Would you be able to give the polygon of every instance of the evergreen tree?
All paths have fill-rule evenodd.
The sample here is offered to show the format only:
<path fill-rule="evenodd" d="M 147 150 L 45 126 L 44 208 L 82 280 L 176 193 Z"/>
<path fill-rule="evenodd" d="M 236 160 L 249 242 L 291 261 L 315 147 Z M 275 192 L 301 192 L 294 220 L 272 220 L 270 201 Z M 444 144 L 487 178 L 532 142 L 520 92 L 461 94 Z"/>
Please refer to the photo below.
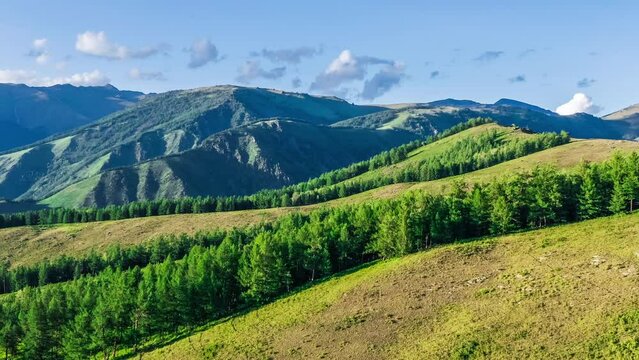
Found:
<path fill-rule="evenodd" d="M 512 208 L 507 201 L 505 197 L 499 196 L 494 202 L 490 217 L 490 230 L 491 234 L 504 234 L 515 229 L 516 227 L 514 216 L 514 212 Z"/>

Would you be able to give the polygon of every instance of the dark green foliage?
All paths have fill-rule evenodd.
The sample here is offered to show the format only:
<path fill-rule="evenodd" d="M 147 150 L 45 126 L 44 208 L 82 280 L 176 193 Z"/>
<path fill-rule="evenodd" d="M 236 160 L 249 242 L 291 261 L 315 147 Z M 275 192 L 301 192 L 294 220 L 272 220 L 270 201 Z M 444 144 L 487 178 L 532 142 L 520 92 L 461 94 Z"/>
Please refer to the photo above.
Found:
<path fill-rule="evenodd" d="M 102 255 L 92 254 L 80 259 L 67 258 L 35 265 L 29 268 L 3 269 L 5 278 L 12 279 L 11 286 L 28 285 L 23 281 L 33 281 L 33 286 L 38 286 L 42 279 L 70 280 L 60 284 L 26 288 L 0 298 L 0 343 L 8 353 L 30 359 L 85 358 L 98 354 L 110 359 L 123 349 L 136 352 L 152 337 L 160 337 L 197 326 L 252 305 L 266 302 L 306 283 L 378 258 L 387 258 L 411 253 L 436 245 L 474 237 L 540 227 L 577 220 L 585 214 L 608 214 L 615 178 L 628 179 L 639 165 L 639 157 L 634 155 L 618 156 L 600 165 L 584 165 L 577 174 L 566 174 L 553 168 L 543 167 L 486 185 L 476 185 L 471 189 L 457 182 L 449 195 L 433 195 L 419 192 L 407 194 L 397 199 L 288 215 L 274 222 L 245 228 L 186 236 L 161 238 L 129 249 L 112 248 Z M 594 201 L 587 195 L 589 174 L 597 174 L 597 187 L 604 195 Z M 637 199 L 624 197 L 624 202 L 630 205 Z"/>
<path fill-rule="evenodd" d="M 471 137 L 460 142 L 436 160 L 421 162 L 393 176 L 378 177 L 371 180 L 343 182 L 368 171 L 378 169 L 403 161 L 412 150 L 475 126 L 490 123 L 492 120 L 479 118 L 460 124 L 424 141 L 415 141 L 381 153 L 366 161 L 356 163 L 345 168 L 329 172 L 308 181 L 276 190 L 264 190 L 249 196 L 183 198 L 175 200 L 165 199 L 158 201 L 133 202 L 123 205 L 112 205 L 104 208 L 72 209 L 59 208 L 5 215 L 0 215 L 0 227 L 8 227 L 38 224 L 73 223 L 112 220 L 184 213 L 199 213 L 268 208 L 292 205 L 296 206 L 313 204 L 343 197 L 393 183 L 413 181 L 427 181 L 460 174 L 494 165 L 501 162 L 566 143 L 571 139 L 566 133 L 556 134 L 539 134 L 533 138 L 506 142 L 498 131 L 491 131 L 476 137 Z"/>

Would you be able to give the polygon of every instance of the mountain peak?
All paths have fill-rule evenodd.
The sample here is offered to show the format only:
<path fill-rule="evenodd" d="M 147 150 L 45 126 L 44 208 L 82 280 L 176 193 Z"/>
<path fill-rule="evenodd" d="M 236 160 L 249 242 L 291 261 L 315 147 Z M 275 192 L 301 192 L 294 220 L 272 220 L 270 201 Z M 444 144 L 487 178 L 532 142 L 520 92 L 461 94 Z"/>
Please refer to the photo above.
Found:
<path fill-rule="evenodd" d="M 494 103 L 495 106 L 507 106 L 524 109 L 538 112 L 546 114 L 554 114 L 552 111 L 533 105 L 523 102 L 516 100 L 505 98 L 503 98 Z"/>
<path fill-rule="evenodd" d="M 427 103 L 425 105 L 438 107 L 440 106 L 463 107 L 471 107 L 480 106 L 481 104 L 477 102 L 470 100 L 463 100 L 450 98 L 446 98 L 448 99 L 439 100 Z"/>
<path fill-rule="evenodd" d="M 603 116 L 603 119 L 608 120 L 635 120 L 639 119 L 639 104 L 635 104 L 620 110 L 607 115 Z"/>

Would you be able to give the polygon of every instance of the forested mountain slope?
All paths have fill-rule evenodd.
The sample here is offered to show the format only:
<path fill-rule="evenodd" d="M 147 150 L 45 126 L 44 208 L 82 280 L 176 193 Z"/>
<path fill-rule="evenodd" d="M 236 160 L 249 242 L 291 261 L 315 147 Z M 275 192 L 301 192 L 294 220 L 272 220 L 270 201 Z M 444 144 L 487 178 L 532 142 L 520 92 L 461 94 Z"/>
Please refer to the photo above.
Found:
<path fill-rule="evenodd" d="M 431 251 L 379 263 L 337 276 L 246 314 L 223 320 L 200 333 L 144 355 L 146 359 L 178 358 L 182 359 L 229 358 L 243 359 L 266 358 L 288 359 L 311 358 L 341 359 L 486 358 L 517 358 L 523 353 L 533 358 L 632 358 L 639 318 L 634 300 L 639 295 L 635 235 L 639 230 L 638 214 L 634 214 L 533 231 L 462 244 L 443 246 Z"/>
<path fill-rule="evenodd" d="M 340 99 L 328 97 L 316 97 L 304 94 L 288 93 L 270 90 L 229 86 L 218 86 L 209 88 L 169 92 L 150 97 L 136 105 L 83 128 L 60 136 L 54 140 L 30 146 L 16 152 L 0 155 L 0 198 L 13 199 L 42 199 L 74 183 L 88 178 L 107 170 L 127 166 L 133 166 L 158 157 L 176 154 L 202 146 L 205 139 L 214 134 L 232 128 L 275 117 L 300 119 L 311 124 L 330 124 L 344 119 L 377 111 L 376 107 L 352 105 Z"/>
<path fill-rule="evenodd" d="M 239 357 L 244 358 L 312 356 L 326 344 L 341 344 L 341 354 L 384 356 L 399 354 L 406 358 L 421 352 L 437 357 L 492 355 L 505 357 L 521 348 L 504 342 L 514 338 L 540 357 L 559 357 L 554 351 L 591 354 L 596 357 L 627 356 L 637 345 L 626 337 L 636 327 L 624 328 L 617 325 L 633 324 L 637 316 L 623 305 L 632 303 L 633 293 L 626 298 L 599 293 L 587 297 L 607 306 L 595 307 L 583 297 L 605 284 L 617 288 L 634 279 L 636 258 L 631 245 L 634 221 L 597 225 L 580 231 L 578 226 L 535 229 L 633 211 L 637 204 L 639 154 L 617 155 L 602 164 L 583 165 L 575 174 L 544 167 L 470 188 L 458 183 L 450 194 L 411 193 L 393 200 L 298 213 L 259 226 L 157 239 L 150 243 L 126 248 L 112 248 L 103 255 L 68 256 L 26 267 L 0 267 L 2 292 L 10 295 L 0 296 L 0 336 L 8 353 L 30 358 L 43 353 L 49 358 L 134 356 L 172 343 L 176 336 L 188 335 L 199 326 L 212 326 L 217 337 L 227 332 L 214 326 L 227 323 L 234 332 L 233 344 L 202 336 L 185 340 L 170 357 Z M 286 310 L 286 319 L 270 313 L 262 323 L 275 337 L 245 335 L 238 341 L 236 324 L 251 309 L 327 277 L 377 260 L 398 257 L 427 249 L 435 261 L 395 277 L 390 273 L 383 274 L 374 285 L 349 300 L 348 287 L 335 302 L 306 301 L 319 312 L 329 311 L 328 316 L 307 324 L 296 316 L 304 313 L 295 308 Z M 315 344 L 289 343 L 295 348 L 279 348 L 279 330 L 291 328 Z M 457 326 L 475 320 L 466 316 L 468 310 L 490 328 L 484 331 Z M 478 237 L 523 231 L 535 231 L 501 239 L 477 241 Z M 541 322 L 521 324 L 514 309 Z M 452 247 L 453 255 L 447 254 L 448 244 L 476 239 L 465 247 Z M 577 315 L 586 320 L 567 327 L 565 320 Z M 356 345 L 340 343 L 342 333 Z M 554 331 L 559 337 L 543 336 L 548 328 Z M 413 272 L 421 278 L 413 289 Z M 358 333 L 364 337 L 363 348 L 358 345 Z M 613 325 L 607 328 L 600 321 L 609 319 Z M 527 329 L 526 337 L 512 335 Z M 591 241 L 592 234 L 606 241 Z"/>
<path fill-rule="evenodd" d="M 78 87 L 70 85 L 57 85 L 50 87 L 31 87 L 20 84 L 0 84 L 0 140 L 0 151 L 5 151 L 15 147 L 23 146 L 37 141 L 54 134 L 71 130 L 85 125 L 136 103 L 145 97 L 143 93 L 132 91 L 122 91 L 112 86 Z"/>
<path fill-rule="evenodd" d="M 371 200 L 393 198 L 410 191 L 427 191 L 433 193 L 441 193 L 450 190 L 454 182 L 461 181 L 470 185 L 477 183 L 485 183 L 496 179 L 531 170 L 537 166 L 551 166 L 563 169 L 574 169 L 582 163 L 597 163 L 608 159 L 615 153 L 626 153 L 639 151 L 639 143 L 634 141 L 611 140 L 594 139 L 596 140 L 574 140 L 569 143 L 494 165 L 490 167 L 463 174 L 431 181 L 413 182 L 406 182 L 389 185 L 350 196 L 346 198 L 330 201 L 334 204 L 354 203 Z"/>
<path fill-rule="evenodd" d="M 421 134 L 441 131 L 466 119 L 478 117 L 489 117 L 501 124 L 507 126 L 512 124 L 538 132 L 549 131 L 558 132 L 563 130 L 569 132 L 571 136 L 579 138 L 633 139 L 639 135 L 636 129 L 626 122 L 606 121 L 588 114 L 577 114 L 569 116 L 561 116 L 553 112 L 536 106 L 513 100 L 507 99 L 500 100 L 494 104 L 482 104 L 470 101 L 462 101 L 451 99 L 423 104 L 410 105 L 350 119 L 335 124 L 332 126 L 353 126 L 373 128 L 395 128 L 408 130 Z"/>
<path fill-rule="evenodd" d="M 133 201 L 161 199 L 174 199 L 186 196 L 225 196 L 250 194 L 264 188 L 277 188 L 309 179 L 329 170 L 342 167 L 370 157 L 380 152 L 413 140 L 417 137 L 409 132 L 391 130 L 381 131 L 366 129 L 334 128 L 287 120 L 274 119 L 231 129 L 211 136 L 203 141 L 196 148 L 181 153 L 152 160 L 137 165 L 105 171 L 71 186 L 47 199 L 43 203 L 55 206 L 75 207 L 100 206 L 127 203 Z"/>
<path fill-rule="evenodd" d="M 24 227 L 5 229 L 0 229 L 0 260 L 10 260 L 13 265 L 29 264 L 46 259 L 52 259 L 63 254 L 83 255 L 93 249 L 102 252 L 112 245 L 128 246 L 150 241 L 153 237 L 163 234 L 193 234 L 198 231 L 207 231 L 217 228 L 226 228 L 256 224 L 262 221 L 271 221 L 282 215 L 299 211 L 306 212 L 317 207 L 351 205 L 381 199 L 394 198 L 412 190 L 418 190 L 438 193 L 450 191 L 454 181 L 461 180 L 469 184 L 480 182 L 485 183 L 514 174 L 520 171 L 529 171 L 539 165 L 549 165 L 564 169 L 573 169 L 583 161 L 598 162 L 609 159 L 615 152 L 639 151 L 639 143 L 627 141 L 599 140 L 578 140 L 567 144 L 548 149 L 466 174 L 431 181 L 399 183 L 385 186 L 358 194 L 314 205 L 298 207 L 287 207 L 271 209 L 221 212 L 205 214 L 185 214 L 79 224 L 58 225 L 44 228 L 36 227 Z M 425 152 L 430 152 L 431 147 L 439 147 L 438 142 L 426 146 Z M 453 136 L 465 136 L 461 133 Z"/>

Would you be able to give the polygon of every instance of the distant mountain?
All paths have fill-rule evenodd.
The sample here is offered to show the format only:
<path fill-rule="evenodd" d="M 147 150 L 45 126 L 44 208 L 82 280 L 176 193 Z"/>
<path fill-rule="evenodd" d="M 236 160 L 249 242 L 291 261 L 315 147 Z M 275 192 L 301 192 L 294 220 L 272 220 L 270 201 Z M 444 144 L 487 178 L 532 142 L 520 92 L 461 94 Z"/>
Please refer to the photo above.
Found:
<path fill-rule="evenodd" d="M 143 93 L 131 91 L 121 91 L 111 85 L 95 87 L 78 87 L 70 85 L 58 85 L 50 87 L 31 87 L 20 84 L 0 84 L 0 151 L 22 146 L 42 139 L 51 135 L 80 127 L 135 103 L 144 97 Z"/>
<path fill-rule="evenodd" d="M 416 139 L 411 133 L 400 131 L 381 131 L 351 128 L 334 128 L 289 120 L 273 119 L 235 128 L 215 134 L 203 141 L 201 145 L 191 150 L 134 165 L 106 171 L 68 187 L 44 201 L 53 206 L 100 206 L 125 203 L 129 201 L 204 195 L 240 195 L 253 193 L 264 188 L 275 188 L 303 181 L 327 171 L 368 158 L 382 151 Z"/>
<path fill-rule="evenodd" d="M 513 100 L 503 99 L 494 104 L 481 104 L 473 101 L 449 99 L 423 104 L 403 104 L 399 106 L 359 106 L 334 97 L 327 97 L 258 88 L 247 88 L 228 85 L 169 92 L 146 97 L 135 104 L 88 125 L 0 156 L 0 198 L 15 201 L 40 201 L 51 206 L 99 206 L 136 200 L 170 198 L 188 195 L 238 195 L 299 182 L 327 171 L 362 160 L 382 151 L 417 138 L 435 134 L 473 117 L 489 117 L 504 125 L 515 125 L 538 131 L 568 131 L 574 138 L 636 138 L 638 130 L 625 121 L 608 121 L 586 114 L 562 116 L 536 106 Z"/>
<path fill-rule="evenodd" d="M 61 190 L 72 184 L 111 169 L 134 166 L 159 157 L 178 154 L 201 147 L 209 136 L 231 128 L 247 125 L 260 120 L 276 117 L 301 119 L 311 124 L 323 125 L 381 110 L 377 107 L 353 105 L 343 100 L 331 97 L 320 97 L 272 90 L 226 86 L 190 90 L 173 91 L 144 99 L 137 104 L 85 127 L 65 134 L 53 140 L 28 147 L 22 150 L 0 156 L 0 198 L 11 199 L 41 199 Z M 199 162 L 193 166 L 206 167 L 206 163 Z M 341 166 L 341 160 L 336 159 L 334 164 Z M 215 193 L 216 189 L 211 188 L 209 193 Z M 355 158 L 344 155 L 349 159 Z"/>
<path fill-rule="evenodd" d="M 607 115 L 603 117 L 603 119 L 609 121 L 621 124 L 629 127 L 635 131 L 634 136 L 636 140 L 639 136 L 639 103 L 628 107 L 616 112 Z"/>
<path fill-rule="evenodd" d="M 634 105 L 630 106 L 621 110 L 614 112 L 603 117 L 603 119 L 608 120 L 613 120 L 618 121 L 616 120 L 631 121 L 639 121 L 639 103 Z"/>
<path fill-rule="evenodd" d="M 549 110 L 533 105 L 529 104 L 520 101 L 509 99 L 503 98 L 499 100 L 493 105 L 504 107 L 508 106 L 523 109 L 529 110 L 542 113 L 551 116 L 555 116 L 557 114 Z"/>
<path fill-rule="evenodd" d="M 606 121 L 588 114 L 577 114 L 569 116 L 561 116 L 551 111 L 532 105 L 509 99 L 503 99 L 493 104 L 481 104 L 466 100 L 445 99 L 445 100 L 388 110 L 342 121 L 332 126 L 345 127 L 353 126 L 378 129 L 404 129 L 422 135 L 426 135 L 444 130 L 453 125 L 473 117 L 489 117 L 503 125 L 508 125 L 512 124 L 539 132 L 544 131 L 553 131 L 557 132 L 564 130 L 570 133 L 572 137 L 583 138 L 631 139 L 639 136 L 639 131 L 625 122 L 618 122 Z"/>
<path fill-rule="evenodd" d="M 468 100 L 461 100 L 450 98 L 431 102 L 424 104 L 425 105 L 432 107 L 442 107 L 446 106 L 459 107 L 471 107 L 481 105 L 480 103 L 474 101 Z"/>

